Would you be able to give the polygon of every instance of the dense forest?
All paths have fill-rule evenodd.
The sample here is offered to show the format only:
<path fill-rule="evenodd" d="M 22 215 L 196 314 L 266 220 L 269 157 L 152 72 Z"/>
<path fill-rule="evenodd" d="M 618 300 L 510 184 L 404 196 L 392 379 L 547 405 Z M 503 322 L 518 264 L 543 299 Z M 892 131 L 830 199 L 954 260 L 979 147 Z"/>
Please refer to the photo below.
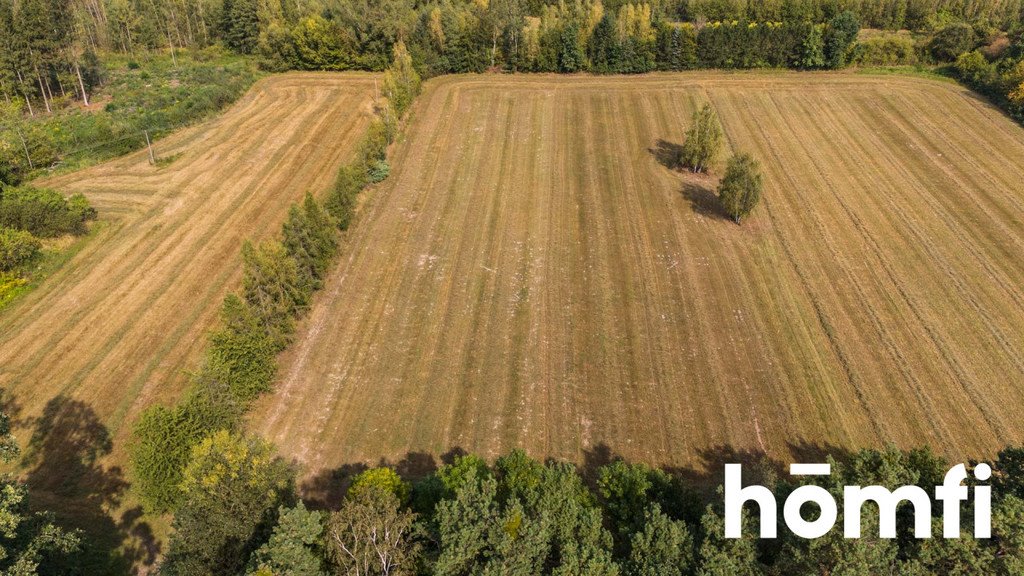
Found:
<path fill-rule="evenodd" d="M 632 73 L 709 68 L 762 68 L 835 69 L 847 66 L 946 65 L 952 73 L 1021 119 L 1024 98 L 1021 29 L 1023 0 L 655 0 L 650 2 L 607 0 L 207 0 L 0 0 L 0 182 L 15 183 L 45 168 L 81 165 L 144 146 L 146 133 L 171 131 L 223 108 L 244 92 L 257 76 L 253 62 L 265 71 L 304 70 L 384 70 L 398 41 L 405 43 L 418 72 L 423 76 L 482 71 Z M 87 109 L 100 93 L 100 114 L 57 114 Z"/>
<path fill-rule="evenodd" d="M 945 32 L 951 41 L 971 49 L 1021 26 L 1022 0 L 772 0 L 764 2 L 737 0 L 655 0 L 645 3 L 616 0 L 561 0 L 552 3 L 539 0 L 306 0 L 0 0 L 0 91 L 8 98 L 22 96 L 30 113 L 51 107 L 52 100 L 70 95 L 85 101 L 100 77 L 99 53 L 115 51 L 131 55 L 150 49 L 202 48 L 219 42 L 238 53 L 256 55 L 267 69 L 383 70 L 397 41 L 405 40 L 418 68 L 427 75 L 484 70 L 638 72 L 660 69 L 781 66 L 815 68 L 843 66 L 851 55 L 849 49 L 859 28 Z"/>

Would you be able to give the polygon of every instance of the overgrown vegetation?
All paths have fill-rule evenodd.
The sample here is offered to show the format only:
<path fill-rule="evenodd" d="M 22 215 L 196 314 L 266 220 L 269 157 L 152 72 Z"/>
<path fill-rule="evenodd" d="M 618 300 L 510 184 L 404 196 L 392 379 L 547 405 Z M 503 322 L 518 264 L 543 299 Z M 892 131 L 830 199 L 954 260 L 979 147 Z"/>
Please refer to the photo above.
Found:
<path fill-rule="evenodd" d="M 95 219 L 97 215 L 84 196 L 79 193 L 68 198 L 53 190 L 30 187 L 10 187 L 0 187 L 0 227 L 22 230 L 41 238 L 50 238 L 68 234 L 80 235 L 85 233 L 87 222 Z"/>
<path fill-rule="evenodd" d="M 0 183 L 0 308 L 30 287 L 30 280 L 36 271 L 35 266 L 43 257 L 43 245 L 39 238 L 53 238 L 66 235 L 83 236 L 87 231 L 87 223 L 96 218 L 96 212 L 81 194 L 67 198 L 53 190 L 24 187 L 4 186 Z"/>
<path fill-rule="evenodd" d="M 977 91 L 985 95 L 1019 121 L 1024 123 L 1024 36 L 1019 35 L 1012 43 L 1003 43 L 994 50 L 992 44 L 988 45 L 988 50 L 976 49 L 959 55 L 953 67 L 953 72 L 958 79 Z"/>
<path fill-rule="evenodd" d="M 41 248 L 41 242 L 28 232 L 9 228 L 0 227 L 0 273 L 12 272 L 30 264 L 39 256 Z"/>
<path fill-rule="evenodd" d="M 191 391 L 180 404 L 172 407 L 156 406 L 146 411 L 136 423 L 132 460 L 137 489 L 148 510 L 159 513 L 179 509 L 187 495 L 182 476 L 191 451 L 212 431 L 236 428 L 252 402 L 271 387 L 276 370 L 276 355 L 291 343 L 296 320 L 305 312 L 314 291 L 319 289 L 337 250 L 337 233 L 350 225 L 357 194 L 372 181 L 374 168 L 386 160 L 387 148 L 397 132 L 398 114 L 390 110 L 390 102 L 383 105 L 357 149 L 355 161 L 342 167 L 323 205 L 308 192 L 302 204 L 292 206 L 282 229 L 281 240 L 254 244 L 247 241 L 242 248 L 243 276 L 241 293 L 226 296 L 222 309 L 220 326 L 210 336 L 205 358 L 192 380 Z M 411 70 L 409 57 L 399 44 L 395 52 L 395 64 L 388 74 L 387 93 L 405 95 L 395 103 L 406 107 L 419 91 L 419 77 Z"/>
<path fill-rule="evenodd" d="M 23 96 L 9 94 L 6 101 L 0 101 L 0 182 L 16 183 L 55 167 L 68 169 L 80 167 L 145 147 L 147 134 L 152 141 L 176 129 L 206 118 L 233 102 L 251 86 L 259 75 L 250 61 L 215 48 L 205 50 L 181 52 L 173 58 L 169 55 L 146 51 L 135 56 L 107 54 L 97 65 L 97 73 L 103 81 L 92 95 L 89 108 L 79 105 L 66 98 L 57 98 L 49 104 L 53 113 L 47 114 L 36 108 L 30 113 Z"/>

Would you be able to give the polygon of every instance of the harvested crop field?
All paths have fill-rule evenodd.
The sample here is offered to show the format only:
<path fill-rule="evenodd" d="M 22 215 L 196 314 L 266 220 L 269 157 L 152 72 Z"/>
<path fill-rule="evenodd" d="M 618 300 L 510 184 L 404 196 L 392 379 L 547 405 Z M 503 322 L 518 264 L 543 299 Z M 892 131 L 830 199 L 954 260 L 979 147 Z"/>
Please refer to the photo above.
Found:
<path fill-rule="evenodd" d="M 250 423 L 311 471 L 424 453 L 428 459 L 458 448 L 490 456 L 521 446 L 534 455 L 581 460 L 604 445 L 617 454 L 662 465 L 697 465 L 724 447 L 786 456 L 820 446 L 929 445 L 952 457 L 981 456 L 1024 438 L 1024 251 L 1024 130 L 962 88 L 929 80 L 894 76 L 704 73 L 623 78 L 557 77 L 450 77 L 430 82 L 396 151 L 391 177 L 372 193 L 335 270 L 282 364 L 281 382 Z M 741 228 L 719 215 L 713 192 L 717 181 L 672 170 L 663 159 L 680 143 L 692 110 L 709 100 L 722 118 L 729 149 L 750 151 L 761 161 L 767 182 L 762 205 Z"/>
<path fill-rule="evenodd" d="M 291 202 L 326 188 L 371 121 L 374 80 L 371 75 L 291 74 L 262 80 L 223 116 L 155 143 L 158 166 L 149 165 L 147 151 L 38 183 L 68 193 L 83 192 L 106 223 L 97 238 L 33 292 L 0 314 L 0 387 L 23 427 L 33 426 L 44 435 L 64 420 L 71 446 L 53 446 L 68 459 L 78 458 L 77 449 L 102 453 L 124 447 L 134 415 L 155 401 L 173 402 L 180 394 L 206 343 L 205 332 L 215 322 L 224 294 L 238 285 L 241 273 L 240 249 L 245 238 L 266 238 L 277 232 Z M 87 426 L 93 426 L 98 446 L 74 445 Z"/>

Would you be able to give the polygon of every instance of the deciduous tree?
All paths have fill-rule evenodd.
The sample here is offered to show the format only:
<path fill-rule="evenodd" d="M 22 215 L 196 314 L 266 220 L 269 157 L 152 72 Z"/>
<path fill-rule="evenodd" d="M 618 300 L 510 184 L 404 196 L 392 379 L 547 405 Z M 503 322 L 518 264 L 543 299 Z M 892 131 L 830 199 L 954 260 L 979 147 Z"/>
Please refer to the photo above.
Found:
<path fill-rule="evenodd" d="M 339 510 L 331 515 L 327 531 L 327 545 L 329 556 L 342 573 L 357 576 L 381 575 L 400 576 L 414 573 L 419 547 L 414 538 L 414 514 L 402 508 L 399 498 L 391 490 L 374 485 L 364 485 L 362 489 L 349 494 Z"/>
<path fill-rule="evenodd" d="M 687 130 L 684 143 L 682 147 L 680 161 L 682 165 L 698 173 L 707 171 L 721 149 L 723 138 L 723 132 L 716 113 L 710 104 L 706 104 L 692 114 L 691 127 Z"/>
<path fill-rule="evenodd" d="M 730 159 L 725 173 L 719 185 L 718 192 L 718 198 L 724 210 L 738 225 L 742 219 L 751 213 L 760 200 L 763 184 L 758 162 L 748 153 L 740 153 Z"/>
<path fill-rule="evenodd" d="M 288 466 L 274 455 L 273 448 L 266 442 L 226 431 L 219 431 L 203 440 L 192 451 L 191 459 L 184 472 L 182 483 L 183 502 L 176 512 L 173 525 L 174 529 L 161 573 L 182 576 L 217 574 L 236 574 L 242 571 L 251 553 L 266 541 L 276 521 L 278 507 L 294 499 L 293 473 Z"/>

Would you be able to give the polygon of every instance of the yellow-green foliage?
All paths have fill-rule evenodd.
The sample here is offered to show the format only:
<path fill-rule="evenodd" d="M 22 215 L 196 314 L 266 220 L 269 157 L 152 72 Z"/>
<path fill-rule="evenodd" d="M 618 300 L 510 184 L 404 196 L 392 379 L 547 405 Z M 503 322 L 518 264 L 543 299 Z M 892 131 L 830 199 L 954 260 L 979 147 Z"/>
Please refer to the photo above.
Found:
<path fill-rule="evenodd" d="M 399 116 L 403 115 L 415 97 L 419 94 L 421 83 L 420 77 L 414 68 L 411 56 L 403 42 L 399 40 L 394 49 L 394 58 L 392 64 L 385 72 L 383 84 L 383 92 Z"/>
<path fill-rule="evenodd" d="M 41 242 L 31 234 L 25 231 L 0 227 L 0 272 L 11 272 L 27 265 L 39 256 L 41 248 Z"/>
<path fill-rule="evenodd" d="M 17 295 L 20 290 L 27 284 L 27 280 L 16 274 L 0 272 L 0 309 Z"/>
<path fill-rule="evenodd" d="M 911 65 L 917 63 L 917 55 L 913 39 L 907 36 L 892 34 L 884 34 L 875 36 L 859 41 L 855 49 L 855 63 L 866 66 L 880 66 Z"/>
<path fill-rule="evenodd" d="M 221 430 L 203 439 L 191 452 L 191 460 L 184 471 L 181 487 L 186 498 L 200 492 L 208 492 L 212 489 L 230 482 L 240 481 L 247 486 L 265 486 L 285 489 L 286 484 L 274 474 L 276 457 L 272 446 L 265 441 L 252 439 L 225 430 Z"/>
<path fill-rule="evenodd" d="M 348 491 L 348 497 L 354 497 L 365 490 L 379 490 L 394 494 L 403 503 L 407 502 L 410 494 L 411 486 L 400 477 L 392 468 L 380 467 L 366 470 L 355 477 Z"/>

